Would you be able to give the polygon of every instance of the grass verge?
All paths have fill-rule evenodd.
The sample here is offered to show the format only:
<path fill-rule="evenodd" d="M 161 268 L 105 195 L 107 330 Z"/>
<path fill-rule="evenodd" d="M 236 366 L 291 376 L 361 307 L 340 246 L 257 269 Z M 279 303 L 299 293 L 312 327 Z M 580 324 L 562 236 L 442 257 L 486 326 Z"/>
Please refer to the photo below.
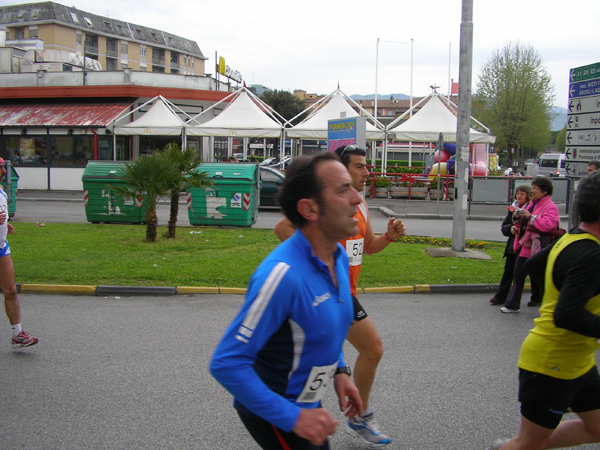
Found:
<path fill-rule="evenodd" d="M 161 286 L 194 286 L 245 287 L 252 273 L 260 262 L 279 242 L 271 230 L 244 228 L 178 227 L 176 239 L 170 240 L 160 237 L 156 243 L 145 243 L 145 225 L 73 224 L 50 224 L 40 227 L 33 223 L 18 222 L 14 224 L 17 233 L 8 237 L 15 266 L 17 283 Z M 364 255 L 359 287 L 373 287 L 426 284 L 494 284 L 499 282 L 504 264 L 502 256 L 504 243 L 485 241 L 485 250 L 492 258 L 491 262 L 459 258 L 432 258 L 425 252 L 430 243 L 397 242 L 377 255 Z M 166 231 L 166 227 L 159 227 L 159 237 Z"/>

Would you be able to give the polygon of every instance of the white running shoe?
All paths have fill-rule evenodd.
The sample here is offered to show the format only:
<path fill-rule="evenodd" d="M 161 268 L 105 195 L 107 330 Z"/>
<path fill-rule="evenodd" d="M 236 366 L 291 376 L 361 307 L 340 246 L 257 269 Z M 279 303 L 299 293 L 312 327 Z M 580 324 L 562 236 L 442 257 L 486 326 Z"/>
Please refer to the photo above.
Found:
<path fill-rule="evenodd" d="M 505 444 L 510 440 L 508 439 L 501 439 L 499 438 L 495 440 L 491 447 L 491 450 L 498 450 Z"/>
<path fill-rule="evenodd" d="M 347 429 L 350 434 L 360 437 L 365 443 L 375 447 L 387 445 L 391 442 L 391 438 L 381 432 L 380 427 L 373 415 L 373 412 L 360 418 L 352 418 L 347 421 L 348 427 Z"/>

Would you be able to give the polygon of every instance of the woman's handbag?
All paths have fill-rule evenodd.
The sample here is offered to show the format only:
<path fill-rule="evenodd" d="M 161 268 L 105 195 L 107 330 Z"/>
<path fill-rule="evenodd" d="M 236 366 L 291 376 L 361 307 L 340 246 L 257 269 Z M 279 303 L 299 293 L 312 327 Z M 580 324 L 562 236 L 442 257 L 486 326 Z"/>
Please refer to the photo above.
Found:
<path fill-rule="evenodd" d="M 532 244 L 531 249 L 531 256 L 532 256 L 541 250 L 551 245 L 567 232 L 559 226 L 555 229 L 547 232 L 542 232 L 536 229 L 534 226 L 530 225 L 530 228 L 533 232 Z"/>

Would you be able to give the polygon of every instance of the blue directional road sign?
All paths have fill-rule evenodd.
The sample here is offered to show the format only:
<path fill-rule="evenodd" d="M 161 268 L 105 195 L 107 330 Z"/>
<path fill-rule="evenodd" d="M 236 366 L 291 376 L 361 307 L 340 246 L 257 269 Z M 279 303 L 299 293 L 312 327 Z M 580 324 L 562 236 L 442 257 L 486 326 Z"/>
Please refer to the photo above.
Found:
<path fill-rule="evenodd" d="M 568 177 L 579 178 L 585 174 L 587 169 L 587 162 L 591 160 L 600 160 L 600 63 L 597 63 L 571 69 L 570 76 L 568 115 L 567 121 L 565 169 Z"/>

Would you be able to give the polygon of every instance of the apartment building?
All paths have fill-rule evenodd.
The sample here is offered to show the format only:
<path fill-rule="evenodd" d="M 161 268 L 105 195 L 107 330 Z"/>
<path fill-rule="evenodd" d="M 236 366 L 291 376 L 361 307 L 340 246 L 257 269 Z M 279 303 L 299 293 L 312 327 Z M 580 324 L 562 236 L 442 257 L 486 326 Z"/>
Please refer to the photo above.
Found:
<path fill-rule="evenodd" d="M 35 71 L 44 63 L 47 70 L 56 71 L 82 71 L 84 57 L 98 63 L 90 65 L 91 61 L 87 62 L 85 69 L 111 71 L 129 69 L 136 71 L 192 75 L 204 75 L 206 58 L 195 41 L 159 30 L 107 17 L 100 16 L 71 7 L 52 2 L 42 2 L 0 7 L 0 26 L 6 30 L 6 46 L 19 48 L 28 51 L 21 63 L 20 72 Z"/>
<path fill-rule="evenodd" d="M 193 117 L 226 97 L 232 88 L 230 83 L 220 81 L 205 73 L 206 58 L 196 42 L 156 29 L 93 14 L 53 2 L 43 2 L 0 7 L 0 156 L 14 165 L 19 175 L 19 189 L 42 189 L 81 190 L 81 177 L 88 160 L 130 160 L 164 147 L 169 142 L 184 143 L 182 136 L 162 136 L 152 132 L 133 135 L 116 135 L 115 127 L 144 116 L 151 107 L 151 100 L 160 96 L 168 100 L 182 119 Z M 199 157 L 210 162 L 215 156 L 215 138 L 196 137 L 188 139 L 186 144 L 198 149 Z"/>

